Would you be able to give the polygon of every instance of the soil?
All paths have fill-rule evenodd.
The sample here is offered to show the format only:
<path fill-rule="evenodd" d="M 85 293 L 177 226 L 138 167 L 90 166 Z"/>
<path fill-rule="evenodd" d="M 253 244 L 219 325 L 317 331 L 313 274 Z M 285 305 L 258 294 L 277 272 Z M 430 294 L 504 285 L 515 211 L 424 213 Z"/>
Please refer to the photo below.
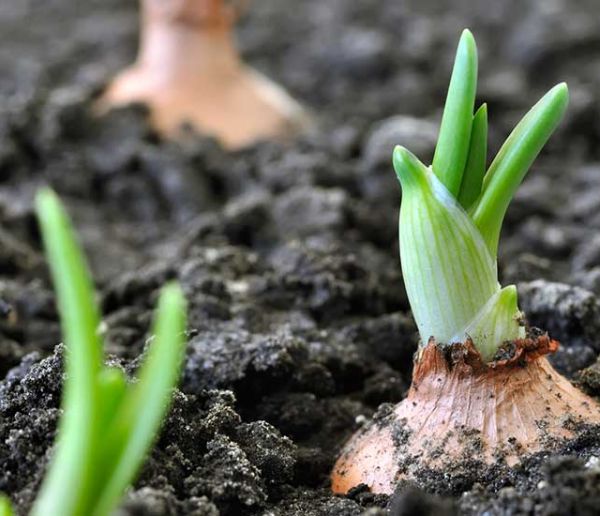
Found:
<path fill-rule="evenodd" d="M 56 310 L 32 209 L 32 196 L 41 185 L 50 184 L 67 203 L 91 262 L 105 318 L 107 353 L 133 374 L 140 360 L 159 287 L 169 278 L 179 279 L 190 302 L 188 353 L 181 385 L 159 441 L 120 510 L 120 515 L 264 515 L 595 514 L 600 503 L 600 431 L 586 427 L 558 450 L 529 457 L 516 467 L 481 467 L 476 456 L 446 471 L 424 471 L 418 482 L 399 486 L 393 497 L 377 496 L 358 486 L 346 498 L 330 494 L 327 476 L 344 441 L 368 418 L 402 399 L 408 387 L 417 339 L 401 278 L 397 244 L 397 216 L 401 192 L 389 164 L 393 144 L 401 143 L 425 160 L 431 157 L 456 42 L 463 27 L 471 27 L 478 41 L 480 58 L 480 99 L 489 102 L 491 150 L 495 152 L 521 114 L 555 83 L 566 80 L 572 94 L 567 118 L 535 164 L 510 209 L 501 242 L 500 273 L 503 284 L 516 283 L 529 321 L 561 341 L 563 347 L 550 358 L 557 369 L 600 399 L 600 76 L 600 17 L 595 0 L 476 2 L 463 8 L 437 1 L 256 0 L 239 29 L 240 45 L 246 60 L 285 86 L 317 115 L 320 129 L 285 146 L 267 142 L 236 153 L 225 152 L 215 141 L 192 134 L 179 144 L 162 141 L 150 130 L 144 108 L 136 105 L 97 120 L 90 112 L 94 99 L 113 74 L 134 59 L 137 34 L 137 1 L 51 1 L 4 2 L 0 11 L 0 488 L 10 495 L 21 514 L 30 506 L 48 461 L 58 416 L 63 353 Z"/>

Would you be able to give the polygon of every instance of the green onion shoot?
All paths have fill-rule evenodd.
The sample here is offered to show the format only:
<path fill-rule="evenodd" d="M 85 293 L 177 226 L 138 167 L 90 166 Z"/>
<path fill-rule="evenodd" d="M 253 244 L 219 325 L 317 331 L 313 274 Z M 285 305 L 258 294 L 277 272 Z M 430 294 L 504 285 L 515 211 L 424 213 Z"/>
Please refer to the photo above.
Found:
<path fill-rule="evenodd" d="M 394 150 L 393 164 L 402 187 L 402 198 L 399 229 L 402 271 L 411 307 L 424 345 L 433 337 L 438 343 L 464 342 L 469 337 L 486 362 L 492 360 L 502 343 L 525 337 L 515 286 L 500 287 L 497 277 L 497 250 L 502 223 L 510 202 L 534 160 L 557 126 L 564 114 L 568 103 L 568 89 L 564 83 L 555 86 L 522 118 L 486 171 L 488 118 L 487 106 L 483 104 L 474 112 L 477 77 L 477 51 L 473 35 L 465 29 L 459 43 L 432 166 L 427 167 L 405 148 L 399 146 Z"/>
<path fill-rule="evenodd" d="M 56 294 L 66 352 L 62 405 L 63 413 L 60 419 L 53 457 L 31 512 L 32 516 L 108 516 L 118 504 L 125 490 L 134 479 L 156 437 L 167 411 L 172 391 L 178 381 L 184 352 L 185 302 L 180 288 L 174 284 L 164 287 L 160 295 L 152 333 L 154 337 L 138 374 L 138 380 L 131 384 L 120 369 L 105 366 L 102 340 L 99 333 L 100 315 L 90 274 L 66 212 L 58 198 L 50 189 L 44 189 L 36 197 L 36 209 Z M 12 515 L 9 499 L 4 497 L 0 499 L 0 516 Z"/>

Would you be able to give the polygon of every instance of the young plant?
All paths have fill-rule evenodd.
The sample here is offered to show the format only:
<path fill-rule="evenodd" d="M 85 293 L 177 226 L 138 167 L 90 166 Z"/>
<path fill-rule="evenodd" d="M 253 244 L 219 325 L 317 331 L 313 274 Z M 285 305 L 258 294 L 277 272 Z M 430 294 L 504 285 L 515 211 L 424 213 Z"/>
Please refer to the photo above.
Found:
<path fill-rule="evenodd" d="M 224 0 L 143 0 L 140 52 L 136 63 L 116 77 L 109 86 L 99 104 L 101 112 L 111 107 L 140 102 L 149 105 L 153 125 L 166 136 L 177 136 L 181 124 L 188 122 L 199 131 L 216 137 L 228 148 L 240 148 L 261 139 L 281 138 L 308 128 L 309 120 L 303 108 L 279 86 L 243 64 L 235 47 L 232 29 L 241 3 Z"/>
<path fill-rule="evenodd" d="M 54 455 L 31 513 L 35 516 L 59 515 L 64 516 L 106 516 L 115 508 L 128 485 L 132 482 L 152 444 L 168 409 L 171 393 L 178 380 L 184 352 L 185 302 L 179 287 L 174 284 L 164 287 L 160 296 L 153 329 L 153 340 L 138 374 L 138 380 L 130 385 L 121 369 L 104 366 L 99 312 L 90 275 L 67 215 L 57 196 L 51 190 L 43 190 L 37 195 L 36 208 L 56 293 L 66 351 L 65 377 L 62 400 L 63 415 L 60 420 Z M 0 516 L 11 514 L 8 499 L 0 499 Z"/>
<path fill-rule="evenodd" d="M 334 492 L 345 492 L 356 484 L 365 483 L 378 492 L 392 492 L 398 478 L 412 474 L 407 466 L 444 469 L 447 462 L 463 458 L 471 444 L 481 451 L 478 459 L 489 463 L 501 457 L 510 465 L 518 461 L 523 453 L 537 451 L 549 441 L 573 435 L 562 423 L 566 416 L 575 421 L 600 422 L 600 408 L 557 373 L 542 355 L 554 351 L 558 344 L 545 335 L 527 338 L 515 286 L 500 287 L 497 277 L 497 247 L 502 224 L 509 203 L 533 161 L 562 118 L 569 99 L 565 83 L 553 87 L 519 122 L 486 171 L 487 111 L 485 103 L 474 113 L 477 76 L 477 52 L 473 35 L 465 29 L 459 43 L 432 165 L 428 168 L 402 146 L 394 150 L 393 163 L 402 187 L 399 232 L 403 278 L 421 339 L 408 397 L 385 419 L 360 430 L 346 446 L 332 474 Z M 400 441 L 394 437 L 401 434 L 408 437 Z"/>
<path fill-rule="evenodd" d="M 475 42 L 470 32 L 465 31 L 460 40 L 432 166 L 428 168 L 407 150 L 399 146 L 394 150 L 393 161 L 403 192 L 400 219 L 400 243 L 402 272 L 413 313 L 424 345 L 433 337 L 440 343 L 464 342 L 469 336 L 485 361 L 491 360 L 502 343 L 525 337 L 517 304 L 517 292 L 513 285 L 501 289 L 497 279 L 497 249 L 501 227 L 508 205 L 530 166 L 562 118 L 568 102 L 568 91 L 565 83 L 554 87 L 533 107 L 515 128 L 486 172 L 487 124 L 487 109 L 485 103 L 473 114 L 477 77 L 477 58 Z"/>

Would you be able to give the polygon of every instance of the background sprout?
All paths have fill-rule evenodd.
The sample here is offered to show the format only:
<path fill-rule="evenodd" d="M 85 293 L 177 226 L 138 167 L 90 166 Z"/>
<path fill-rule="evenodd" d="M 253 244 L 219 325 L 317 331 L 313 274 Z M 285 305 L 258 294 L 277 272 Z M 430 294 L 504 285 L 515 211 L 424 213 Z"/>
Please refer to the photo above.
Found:
<path fill-rule="evenodd" d="M 51 190 L 42 190 L 36 198 L 37 213 L 55 287 L 66 351 L 66 373 L 62 403 L 64 413 L 60 420 L 55 453 L 32 511 L 32 515 L 78 515 L 107 516 L 117 504 L 125 489 L 132 481 L 155 438 L 168 407 L 171 393 L 178 379 L 183 357 L 185 321 L 185 302 L 179 287 L 173 284 L 164 287 L 161 293 L 153 329 L 154 338 L 139 372 L 137 381 L 129 385 L 121 369 L 103 366 L 102 342 L 98 332 L 100 320 L 91 279 L 84 259 L 65 211 L 57 196 Z M 4 497 L 0 502 L 0 516 L 11 515 L 10 503 Z"/>
<path fill-rule="evenodd" d="M 485 360 L 491 360 L 501 343 L 525 337 L 520 321 L 516 290 L 512 285 L 503 289 L 498 285 L 496 258 L 500 231 L 508 205 L 531 164 L 562 118 L 568 102 L 568 90 L 564 83 L 554 87 L 528 112 L 505 142 L 489 169 L 485 172 L 487 145 L 487 108 L 484 103 L 473 116 L 477 70 L 477 52 L 472 34 L 465 29 L 459 44 L 432 166 L 428 168 L 403 147 L 396 147 L 393 161 L 403 192 L 400 219 L 400 246 L 403 275 L 412 310 L 424 345 L 432 337 L 441 343 L 463 342 L 470 337 Z"/>
<path fill-rule="evenodd" d="M 562 83 L 548 92 L 517 125 L 485 174 L 487 125 L 487 110 L 484 104 L 473 116 L 477 64 L 475 43 L 469 31 L 462 32 L 432 167 L 427 167 L 402 146 L 395 149 L 392 160 L 403 190 L 400 218 L 400 250 L 405 285 L 422 342 L 415 359 L 411 388 L 406 398 L 391 411 L 364 426 L 346 443 L 332 473 L 332 490 L 341 494 L 362 483 L 376 492 L 393 493 L 399 479 L 417 477 L 418 471 L 436 471 L 442 478 L 450 468 L 469 459 L 490 465 L 501 459 L 504 465 L 515 465 L 526 454 L 544 450 L 575 435 L 574 428 L 562 422 L 600 423 L 600 407 L 556 372 L 544 355 L 555 351 L 559 344 L 545 335 L 526 336 L 517 304 L 517 291 L 513 285 L 502 288 L 498 285 L 496 255 L 501 226 L 507 207 L 532 162 L 564 114 L 568 99 L 567 87 Z"/>

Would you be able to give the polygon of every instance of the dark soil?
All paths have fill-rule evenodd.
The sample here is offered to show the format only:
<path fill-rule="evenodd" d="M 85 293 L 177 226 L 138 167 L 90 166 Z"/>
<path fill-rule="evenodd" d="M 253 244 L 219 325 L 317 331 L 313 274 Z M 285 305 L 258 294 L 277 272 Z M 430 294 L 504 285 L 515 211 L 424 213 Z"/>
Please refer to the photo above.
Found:
<path fill-rule="evenodd" d="M 400 142 L 426 161 L 432 152 L 456 41 L 463 26 L 473 29 L 480 49 L 480 98 L 489 103 L 493 152 L 523 112 L 555 83 L 568 81 L 572 99 L 568 117 L 540 157 L 511 208 L 501 244 L 500 268 L 503 283 L 516 282 L 531 324 L 550 330 L 563 344 L 552 360 L 558 369 L 600 398 L 600 105 L 600 14 L 595 0 L 473 2 L 462 9 L 437 1 L 257 0 L 239 30 L 241 48 L 248 61 L 283 84 L 318 114 L 320 130 L 285 147 L 264 143 L 242 152 L 226 153 L 213 140 L 192 136 L 183 144 L 164 143 L 149 129 L 143 107 L 131 107 L 97 121 L 89 114 L 93 100 L 107 80 L 134 57 L 137 33 L 137 1 L 5 1 L 0 8 L 0 423 L 0 490 L 8 493 L 23 514 L 30 505 L 47 464 L 59 412 L 62 352 L 57 315 L 32 209 L 32 196 L 41 185 L 50 183 L 67 203 L 91 262 L 105 313 L 108 353 L 132 373 L 139 362 L 159 287 L 169 278 L 179 279 L 190 301 L 188 354 L 181 386 L 160 439 L 122 509 L 123 515 L 306 515 L 529 514 L 596 514 L 600 505 L 600 434 L 588 430 L 558 453 L 534 456 L 517 468 L 481 468 L 475 463 L 458 464 L 451 472 L 424 474 L 420 485 L 400 486 L 394 497 L 375 496 L 358 486 L 347 498 L 330 495 L 327 477 L 340 446 L 383 403 L 399 402 L 408 387 L 417 338 L 402 284 L 397 245 L 397 216 L 401 192 L 389 165 L 392 146 Z"/>

